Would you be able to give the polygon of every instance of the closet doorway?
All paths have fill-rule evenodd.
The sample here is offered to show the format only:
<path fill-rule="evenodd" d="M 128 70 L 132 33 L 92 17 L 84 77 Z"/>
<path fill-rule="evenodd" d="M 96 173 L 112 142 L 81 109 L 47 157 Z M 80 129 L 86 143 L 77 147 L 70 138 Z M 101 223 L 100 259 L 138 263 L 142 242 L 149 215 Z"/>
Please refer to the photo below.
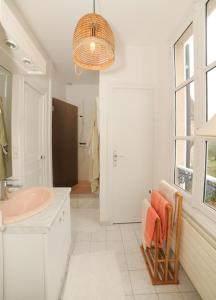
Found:
<path fill-rule="evenodd" d="M 97 209 L 99 205 L 98 193 L 99 189 L 99 134 L 98 113 L 97 115 L 99 101 L 98 96 L 98 91 L 99 85 L 95 81 L 95 84 L 68 84 L 66 87 L 66 98 L 68 102 L 78 107 L 78 184 L 72 187 L 71 198 L 71 204 L 73 208 L 87 209 L 91 208 Z"/>
<path fill-rule="evenodd" d="M 52 139 L 53 173 L 53 187 L 72 187 L 78 183 L 78 110 L 77 106 L 67 103 L 57 99 L 53 98 L 52 128 Z"/>

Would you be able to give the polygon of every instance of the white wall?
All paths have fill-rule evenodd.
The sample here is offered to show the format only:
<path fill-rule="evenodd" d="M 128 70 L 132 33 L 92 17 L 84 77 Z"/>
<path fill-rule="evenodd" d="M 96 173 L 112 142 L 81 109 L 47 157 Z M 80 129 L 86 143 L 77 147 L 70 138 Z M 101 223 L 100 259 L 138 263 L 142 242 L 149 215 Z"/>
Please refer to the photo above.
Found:
<path fill-rule="evenodd" d="M 173 133 L 174 135 L 173 121 L 174 115 L 173 115 L 175 103 L 174 102 L 173 89 L 172 84 L 170 67 L 172 64 L 172 57 L 170 51 L 170 47 L 162 44 L 158 46 L 158 60 L 157 69 L 158 79 L 157 86 L 155 90 L 156 94 L 155 101 L 155 130 L 154 165 L 154 177 L 153 186 L 157 187 L 159 183 L 162 179 L 166 180 L 171 183 L 174 175 L 172 168 L 173 156 Z"/>
<path fill-rule="evenodd" d="M 55 98 L 60 99 L 58 100 L 66 101 L 66 83 L 63 81 L 62 81 L 60 76 L 57 71 L 53 68 L 52 67 L 50 78 L 51 76 L 51 89 L 52 97 Z"/>
<path fill-rule="evenodd" d="M 100 77 L 99 89 L 100 105 L 100 180 L 100 216 L 101 222 L 110 223 L 111 219 L 111 210 L 112 212 L 111 202 L 107 197 L 108 170 L 107 161 L 107 141 L 108 143 L 107 131 L 108 109 L 107 104 L 110 98 L 111 86 L 116 84 L 119 85 L 130 85 L 152 87 L 154 91 L 155 98 L 151 100 L 156 103 L 158 76 L 158 64 L 159 56 L 157 47 L 154 46 L 136 47 L 129 46 L 124 48 L 117 47 L 117 52 L 116 61 L 114 67 L 105 72 L 101 72 Z"/>
<path fill-rule="evenodd" d="M 78 116 L 82 115 L 85 117 L 83 118 L 78 117 L 78 142 L 84 142 L 88 143 L 90 134 L 93 109 L 93 104 L 96 99 L 98 95 L 98 85 L 67 85 L 66 90 L 66 98 L 68 102 L 78 107 Z M 78 143 L 78 180 L 89 180 L 89 157 L 87 145 L 86 147 L 81 146 L 80 147 Z"/>

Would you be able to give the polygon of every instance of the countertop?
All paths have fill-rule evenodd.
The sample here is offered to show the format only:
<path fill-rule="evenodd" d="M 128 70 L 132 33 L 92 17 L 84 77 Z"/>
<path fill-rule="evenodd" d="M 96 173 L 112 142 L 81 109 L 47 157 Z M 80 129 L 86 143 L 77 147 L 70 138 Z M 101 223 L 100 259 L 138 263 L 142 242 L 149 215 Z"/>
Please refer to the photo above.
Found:
<path fill-rule="evenodd" d="M 27 234 L 31 233 L 32 234 L 36 234 L 47 233 L 50 229 L 54 221 L 64 204 L 70 196 L 70 193 L 71 189 L 69 188 L 53 188 L 54 192 L 54 198 L 50 206 L 43 210 L 42 212 L 38 213 L 31 217 L 22 221 L 10 224 L 4 225 L 4 234 Z"/>

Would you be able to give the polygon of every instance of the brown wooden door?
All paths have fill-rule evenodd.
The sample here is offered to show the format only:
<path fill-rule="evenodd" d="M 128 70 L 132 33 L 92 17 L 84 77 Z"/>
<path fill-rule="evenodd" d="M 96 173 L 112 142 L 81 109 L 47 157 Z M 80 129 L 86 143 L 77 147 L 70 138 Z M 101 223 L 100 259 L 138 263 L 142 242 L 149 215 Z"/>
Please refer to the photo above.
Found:
<path fill-rule="evenodd" d="M 53 99 L 52 129 L 52 144 L 53 166 L 53 186 L 58 187 L 70 187 L 78 183 L 78 142 L 77 138 L 78 134 L 78 108 L 75 106 L 54 98 Z"/>

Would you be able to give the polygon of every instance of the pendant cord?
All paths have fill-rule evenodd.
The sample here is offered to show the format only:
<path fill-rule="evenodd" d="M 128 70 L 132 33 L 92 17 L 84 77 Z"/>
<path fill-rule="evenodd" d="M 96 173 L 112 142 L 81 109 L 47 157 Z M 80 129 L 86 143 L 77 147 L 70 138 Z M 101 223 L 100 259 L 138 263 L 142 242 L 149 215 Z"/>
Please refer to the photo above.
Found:
<path fill-rule="evenodd" d="M 93 0 L 93 11 L 95 14 L 95 0 Z"/>

